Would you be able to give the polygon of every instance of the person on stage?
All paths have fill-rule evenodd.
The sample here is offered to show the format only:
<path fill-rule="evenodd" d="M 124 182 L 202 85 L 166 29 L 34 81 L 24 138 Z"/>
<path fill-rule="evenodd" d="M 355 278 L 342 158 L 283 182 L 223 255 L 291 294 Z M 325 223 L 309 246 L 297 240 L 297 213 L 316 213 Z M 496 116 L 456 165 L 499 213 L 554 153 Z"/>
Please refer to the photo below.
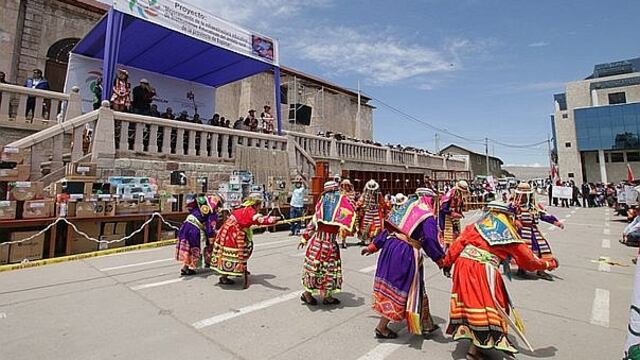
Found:
<path fill-rule="evenodd" d="M 373 294 L 374 300 L 373 309 L 382 316 L 375 330 L 375 338 L 390 339 L 396 338 L 398 334 L 388 328 L 389 322 L 401 322 L 406 320 L 409 331 L 413 334 L 428 335 L 439 328 L 434 322 L 430 314 L 428 301 L 423 278 L 423 250 L 440 268 L 444 255 L 444 251 L 438 240 L 438 232 L 437 221 L 427 195 L 422 191 L 420 196 L 414 194 L 408 198 L 402 197 L 401 203 L 396 204 L 385 221 L 385 228 L 372 243 L 362 250 L 362 255 L 368 255 L 380 251 L 377 264 Z"/>
<path fill-rule="evenodd" d="M 253 252 L 253 233 L 251 227 L 255 225 L 273 225 L 278 219 L 278 217 L 268 216 L 261 215 L 258 211 L 261 207 L 263 202 L 262 195 L 256 193 L 249 196 L 242 204 L 240 208 L 233 210 L 220 229 L 217 234 L 213 246 L 211 265 L 214 270 L 220 274 L 219 283 L 222 285 L 230 285 L 235 282 L 228 277 L 244 277 L 244 287 L 248 288 L 248 276 L 247 263 Z"/>
<path fill-rule="evenodd" d="M 339 191 L 339 184 L 334 181 L 329 181 L 324 184 L 324 190 L 315 208 L 315 213 L 301 239 L 298 249 L 307 247 L 304 262 L 302 276 L 302 284 L 305 290 L 301 297 L 302 301 L 309 305 L 317 305 L 317 301 L 313 296 L 318 295 L 323 297 L 323 305 L 336 305 L 341 303 L 334 295 L 342 290 L 342 273 L 340 251 L 337 240 L 341 230 L 352 233 L 355 223 L 355 210 L 351 201 Z"/>
<path fill-rule="evenodd" d="M 347 179 L 343 179 L 340 183 L 339 188 L 342 195 L 346 197 L 351 204 L 354 209 L 356 207 L 356 203 L 354 187 L 352 183 Z M 339 234 L 340 239 L 342 248 L 345 249 L 347 248 L 346 238 L 354 234 L 354 229 L 348 231 L 341 227 Z M 357 212 L 356 214 L 356 222 L 357 220 Z"/>
<path fill-rule="evenodd" d="M 210 266 L 211 253 L 212 249 L 211 244 L 216 232 L 216 226 L 218 219 L 217 210 L 222 203 L 221 197 L 215 195 L 198 195 L 190 205 L 189 214 L 179 230 L 176 247 L 176 260 L 182 263 L 181 275 L 186 276 L 196 275 L 196 269 L 206 268 Z"/>
<path fill-rule="evenodd" d="M 514 215 L 511 208 L 505 202 L 493 201 L 487 205 L 485 215 L 475 223 L 466 226 L 456 241 L 452 243 L 443 261 L 443 267 L 447 269 L 453 266 L 453 280 L 450 303 L 450 320 L 446 333 L 453 336 L 454 340 L 472 340 L 466 359 L 472 360 L 483 359 L 481 349 L 497 349 L 513 355 L 518 351 L 507 337 L 509 325 L 529 348 L 533 350 L 524 335 L 524 325 L 514 308 L 513 301 L 500 275 L 499 264 L 513 257 L 518 266 L 528 271 L 553 270 L 559 266 L 555 258 L 538 259 L 519 236 L 514 223 Z"/>
<path fill-rule="evenodd" d="M 382 229 L 386 211 L 387 211 L 386 204 L 381 192 L 379 190 L 379 184 L 374 180 L 369 180 L 365 185 L 363 193 L 358 200 L 356 207 L 358 211 L 358 236 L 360 240 L 359 245 L 369 245 Z"/>
<path fill-rule="evenodd" d="M 515 190 L 515 196 L 510 205 L 515 213 L 516 223 L 520 237 L 524 240 L 529 247 L 536 256 L 541 259 L 549 259 L 553 257 L 549 243 L 542 234 L 538 226 L 540 220 L 554 225 L 562 229 L 565 227 L 556 217 L 546 212 L 542 205 L 538 204 L 535 198 L 535 194 L 529 183 L 520 183 Z M 538 277 L 550 281 L 554 280 L 551 275 L 543 271 L 537 271 Z M 518 268 L 518 276 L 526 276 L 525 270 Z"/>
<path fill-rule="evenodd" d="M 463 216 L 465 196 L 469 193 L 469 186 L 467 182 L 463 180 L 461 180 L 442 197 L 440 203 L 439 223 L 440 231 L 440 241 L 447 249 L 456 239 L 460 232 L 460 221 Z"/>

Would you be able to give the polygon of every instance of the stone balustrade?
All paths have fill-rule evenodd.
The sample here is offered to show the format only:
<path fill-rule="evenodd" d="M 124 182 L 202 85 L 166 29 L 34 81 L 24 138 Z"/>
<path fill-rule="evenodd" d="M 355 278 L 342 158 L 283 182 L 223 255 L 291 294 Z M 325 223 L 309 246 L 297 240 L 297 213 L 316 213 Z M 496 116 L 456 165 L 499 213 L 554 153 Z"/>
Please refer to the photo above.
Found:
<path fill-rule="evenodd" d="M 24 129 L 41 130 L 59 122 L 79 116 L 81 113 L 81 101 L 78 88 L 74 88 L 71 94 L 67 94 L 51 91 L 33 89 L 20 86 L 5 84 L 0 84 L 0 126 L 7 127 Z"/>
<path fill-rule="evenodd" d="M 173 157 L 195 161 L 210 160 L 234 160 L 237 145 L 266 149 L 287 151 L 287 137 L 216 127 L 210 125 L 189 123 L 118 112 L 113 112 L 115 143 L 116 153 L 120 155 L 147 155 L 153 157 Z"/>

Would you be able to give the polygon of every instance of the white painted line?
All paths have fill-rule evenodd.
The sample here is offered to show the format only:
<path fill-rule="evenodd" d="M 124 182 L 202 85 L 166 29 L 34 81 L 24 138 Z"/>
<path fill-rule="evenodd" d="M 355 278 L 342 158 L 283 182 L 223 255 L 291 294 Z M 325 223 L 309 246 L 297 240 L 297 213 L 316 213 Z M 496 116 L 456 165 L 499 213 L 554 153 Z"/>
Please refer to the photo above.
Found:
<path fill-rule="evenodd" d="M 603 234 L 606 235 L 610 235 L 610 229 L 608 228 L 604 228 L 603 230 Z"/>
<path fill-rule="evenodd" d="M 128 268 L 143 266 L 153 264 L 164 262 L 172 261 L 176 261 L 175 258 L 166 258 L 168 259 L 163 259 L 157 260 L 138 263 L 129 264 L 125 265 L 110 267 L 99 269 L 101 271 L 110 271 Z"/>
<path fill-rule="evenodd" d="M 200 329 L 214 325 L 240 316 L 263 309 L 285 302 L 300 296 L 301 292 L 299 291 L 281 295 L 277 297 L 253 304 L 239 309 L 214 316 L 194 323 L 192 325 L 195 329 Z"/>
<path fill-rule="evenodd" d="M 180 282 L 185 280 L 185 278 L 181 277 L 182 278 L 173 279 L 165 281 L 158 282 L 140 285 L 132 287 L 130 289 L 136 291 L 144 289 L 157 287 L 175 283 Z"/>
<path fill-rule="evenodd" d="M 600 262 L 598 267 L 598 271 L 603 272 L 610 272 L 611 270 L 611 265 L 607 263 L 604 262 Z"/>
<path fill-rule="evenodd" d="M 375 271 L 377 267 L 377 265 L 373 265 L 373 266 L 366 267 L 359 270 L 357 270 L 361 273 L 369 273 Z"/>
<path fill-rule="evenodd" d="M 357 360 L 383 360 L 403 345 L 398 343 L 381 343 L 375 347 L 370 351 L 364 355 L 358 358 Z"/>
<path fill-rule="evenodd" d="M 591 324 L 600 326 L 609 328 L 609 317 L 610 295 L 609 291 L 604 289 L 596 288 L 595 291 L 595 295 L 592 307 Z"/>
<path fill-rule="evenodd" d="M 602 239 L 602 248 L 607 248 L 607 249 L 611 247 L 611 243 L 610 239 Z"/>

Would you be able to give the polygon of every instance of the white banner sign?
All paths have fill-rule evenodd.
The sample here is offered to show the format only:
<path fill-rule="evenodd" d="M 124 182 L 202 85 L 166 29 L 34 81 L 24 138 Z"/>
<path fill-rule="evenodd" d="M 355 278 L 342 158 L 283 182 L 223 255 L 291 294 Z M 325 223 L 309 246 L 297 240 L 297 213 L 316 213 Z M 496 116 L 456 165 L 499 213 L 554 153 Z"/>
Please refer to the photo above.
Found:
<path fill-rule="evenodd" d="M 176 117 L 183 111 L 187 111 L 190 119 L 195 113 L 194 101 L 202 121 L 213 118 L 215 106 L 215 88 L 204 85 L 130 67 L 118 66 L 125 69 L 129 72 L 129 80 L 132 92 L 134 87 L 139 85 L 139 81 L 144 78 L 148 80 L 150 84 L 156 91 L 156 95 L 153 99 L 153 104 L 157 105 L 159 112 L 164 113 L 167 107 L 171 107 Z M 94 59 L 71 53 L 68 67 L 67 78 L 65 84 L 65 93 L 69 93 L 72 86 L 79 86 L 82 100 L 82 107 L 83 113 L 92 111 L 95 97 L 93 91 L 97 79 L 102 76 L 102 60 Z M 188 92 L 192 92 L 194 96 L 193 101 L 187 98 Z M 103 83 L 103 89 L 113 84 Z"/>
<path fill-rule="evenodd" d="M 134 16 L 201 40 L 206 42 L 271 64 L 278 65 L 277 41 L 265 36 L 247 30 L 219 18 L 192 5 L 176 1 L 166 0 L 115 0 L 113 6 L 117 11 Z"/>
<path fill-rule="evenodd" d="M 572 199 L 572 196 L 573 190 L 571 187 L 559 186 L 553 186 L 552 192 L 552 196 L 555 198 L 564 199 Z"/>

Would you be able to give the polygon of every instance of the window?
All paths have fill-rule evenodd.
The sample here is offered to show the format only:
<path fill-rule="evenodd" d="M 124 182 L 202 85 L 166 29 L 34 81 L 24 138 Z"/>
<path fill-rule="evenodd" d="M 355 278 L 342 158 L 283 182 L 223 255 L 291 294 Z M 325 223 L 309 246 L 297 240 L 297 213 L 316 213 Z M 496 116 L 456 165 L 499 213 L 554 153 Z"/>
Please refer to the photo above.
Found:
<path fill-rule="evenodd" d="M 627 161 L 632 162 L 636 162 L 640 161 L 640 152 L 629 152 L 625 155 L 627 155 Z"/>
<path fill-rule="evenodd" d="M 574 178 L 574 173 L 570 172 L 569 174 L 568 172 L 568 177 L 570 178 Z"/>
<path fill-rule="evenodd" d="M 610 105 L 617 104 L 625 104 L 626 102 L 626 97 L 625 92 L 618 92 L 616 93 L 612 93 L 608 94 L 608 98 L 609 102 Z"/>
<path fill-rule="evenodd" d="M 562 118 L 565 119 L 569 118 L 568 117 L 568 114 L 562 114 Z"/>
<path fill-rule="evenodd" d="M 615 153 L 611 153 L 611 162 L 615 163 L 618 162 L 624 162 L 624 158 L 623 153 L 617 152 Z"/>
<path fill-rule="evenodd" d="M 571 146 L 571 142 L 565 142 L 565 146 L 566 148 L 570 148 Z"/>

